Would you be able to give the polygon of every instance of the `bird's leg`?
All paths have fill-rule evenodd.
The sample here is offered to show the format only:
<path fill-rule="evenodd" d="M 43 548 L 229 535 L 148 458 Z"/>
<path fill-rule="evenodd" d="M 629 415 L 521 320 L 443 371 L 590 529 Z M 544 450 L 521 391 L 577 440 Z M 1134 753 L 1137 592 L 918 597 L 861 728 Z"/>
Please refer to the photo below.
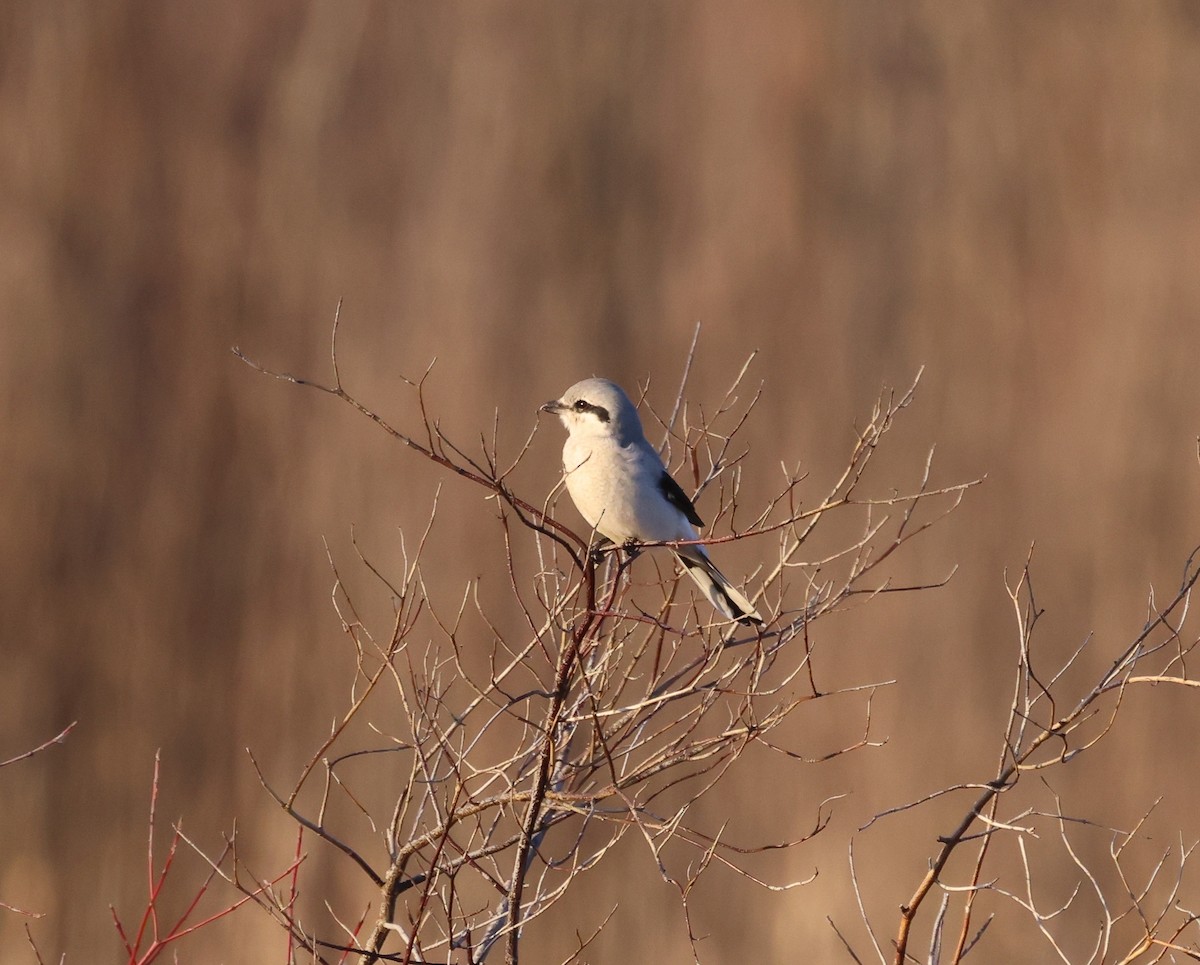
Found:
<path fill-rule="evenodd" d="M 600 537 L 600 539 L 589 548 L 589 556 L 592 564 L 597 567 L 602 563 L 606 552 L 612 545 L 611 541 L 604 537 Z"/>
<path fill-rule="evenodd" d="M 628 556 L 630 562 L 638 556 L 642 550 L 641 544 L 633 538 L 629 538 L 624 542 L 622 547 Z"/>

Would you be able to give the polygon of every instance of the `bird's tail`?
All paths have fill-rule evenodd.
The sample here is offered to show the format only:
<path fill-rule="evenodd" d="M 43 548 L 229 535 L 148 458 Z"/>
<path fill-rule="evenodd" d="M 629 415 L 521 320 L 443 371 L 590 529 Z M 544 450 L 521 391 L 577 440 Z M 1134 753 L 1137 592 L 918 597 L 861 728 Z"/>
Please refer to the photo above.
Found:
<path fill-rule="evenodd" d="M 687 552 L 677 551 L 675 555 L 684 566 L 687 572 L 716 609 L 725 616 L 744 625 L 760 624 L 764 621 L 745 595 L 741 592 L 720 572 L 700 546 L 689 547 Z"/>

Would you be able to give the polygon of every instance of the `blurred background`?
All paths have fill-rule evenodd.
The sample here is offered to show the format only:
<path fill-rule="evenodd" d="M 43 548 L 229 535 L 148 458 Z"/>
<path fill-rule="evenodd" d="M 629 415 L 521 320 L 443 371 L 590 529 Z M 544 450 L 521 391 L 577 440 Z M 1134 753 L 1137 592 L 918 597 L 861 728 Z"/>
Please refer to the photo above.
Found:
<path fill-rule="evenodd" d="M 138 2 L 47 3 L 10 0 L 0 12 L 0 760 L 79 722 L 66 744 L 0 772 L 0 900 L 46 915 L 29 924 L 46 960 L 121 961 L 107 905 L 134 918 L 144 905 L 146 816 L 154 754 L 161 748 L 160 834 L 177 818 L 198 842 L 214 847 L 235 818 L 260 875 L 287 866 L 295 834 L 258 785 L 244 748 L 288 788 L 347 700 L 350 661 L 330 599 L 329 551 L 350 579 L 359 579 L 350 534 L 384 572 L 401 566 L 400 533 L 417 536 L 441 477 L 335 399 L 264 378 L 231 356 L 231 345 L 274 368 L 326 379 L 333 308 L 343 298 L 339 361 L 348 388 L 402 429 L 420 425 L 409 388 L 436 356 L 427 401 L 450 435 L 470 445 L 499 412 L 501 448 L 512 453 L 535 424 L 535 407 L 581 377 L 602 373 L 669 406 L 697 323 L 702 326 L 688 397 L 715 405 L 749 352 L 764 397 L 747 431 L 743 501 L 753 507 L 778 489 L 780 461 L 803 465 L 809 506 L 837 474 L 881 387 L 907 385 L 926 366 L 916 401 L 893 436 L 875 492 L 912 486 L 932 445 L 935 484 L 988 476 L 959 509 L 890 564 L 897 583 L 931 582 L 960 567 L 946 589 L 881 598 L 822 628 L 826 672 L 839 682 L 896 679 L 876 701 L 873 728 L 886 745 L 818 766 L 751 757 L 722 791 L 739 842 L 807 832 L 824 797 L 848 792 L 824 836 L 759 870 L 778 881 L 820 872 L 813 885 L 777 895 L 716 871 L 694 898 L 706 961 L 846 960 L 827 915 L 865 950 L 846 865 L 851 836 L 868 910 L 884 941 L 965 797 L 857 833 L 870 815 L 949 783 L 990 777 L 1008 705 L 1016 639 L 1005 586 L 1032 546 L 1045 652 L 1058 658 L 1095 633 L 1086 669 L 1104 667 L 1141 626 L 1151 585 L 1165 598 L 1200 534 L 1196 437 L 1200 429 L 1200 8 L 1186 0 L 1097 4 L 649 3 Z M 1108 742 L 1052 779 L 1070 809 L 1124 828 L 1162 795 L 1146 854 L 1197 835 L 1197 698 L 1157 689 L 1132 696 Z M 690 961 L 678 904 L 642 847 L 632 847 L 529 933 L 527 959 L 555 962 L 617 902 L 615 924 L 592 948 L 592 961 Z M 445 479 L 442 518 L 425 569 L 436 599 L 453 606 L 469 578 L 504 599 L 493 510 L 472 487 Z M 282 961 L 283 934 L 247 908 L 180 947 L 180 961 Z M 819 701 L 793 732 L 796 751 L 817 756 L 858 736 L 858 706 Z M 538 503 L 557 480 L 562 430 L 544 425 L 516 484 Z M 309 884 L 360 910 L 371 898 L 339 859 L 314 846 Z M 1018 908 L 1005 904 L 977 961 L 1029 960 Z M 0 910 L 0 959 L 33 962 L 21 916 Z M 749 573 L 758 549 L 752 541 L 721 549 L 723 569 Z M 1044 877 L 1047 896 L 1064 900 L 1078 871 Z M 1102 832 L 1079 845 L 1106 853 Z"/>

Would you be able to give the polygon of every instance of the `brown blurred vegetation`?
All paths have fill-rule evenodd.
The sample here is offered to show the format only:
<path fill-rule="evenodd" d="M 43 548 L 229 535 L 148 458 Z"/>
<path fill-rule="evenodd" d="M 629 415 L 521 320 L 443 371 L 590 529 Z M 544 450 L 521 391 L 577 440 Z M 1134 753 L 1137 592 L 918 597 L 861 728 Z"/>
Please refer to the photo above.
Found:
<path fill-rule="evenodd" d="M 1190 2 L 1009 4 L 713 3 L 502 4 L 10 2 L 0 9 L 0 566 L 0 759 L 81 721 L 67 743 L 0 775 L 0 899 L 47 914 L 33 925 L 41 947 L 72 962 L 117 960 L 107 903 L 137 908 L 144 888 L 145 817 L 154 749 L 164 752 L 161 812 L 209 843 L 236 817 L 265 873 L 286 863 L 293 834 L 256 784 L 244 747 L 289 784 L 346 698 L 322 535 L 339 561 L 352 562 L 351 531 L 381 569 L 399 565 L 399 528 L 414 533 L 425 521 L 439 477 L 341 405 L 257 376 L 228 353 L 234 343 L 275 368 L 325 376 L 332 309 L 343 295 L 341 366 L 348 387 L 402 427 L 413 413 L 401 376 L 418 377 L 436 355 L 429 403 L 455 437 L 470 440 L 500 413 L 500 439 L 511 448 L 533 427 L 536 405 L 593 372 L 671 399 L 696 322 L 704 323 L 690 396 L 713 403 L 751 350 L 765 393 L 750 438 L 742 499 L 750 506 L 777 486 L 779 461 L 802 460 L 820 493 L 882 384 L 905 384 L 927 365 L 917 402 L 887 457 L 896 487 L 914 479 L 932 443 L 938 481 L 989 480 L 897 567 L 900 582 L 931 580 L 961 566 L 947 589 L 875 601 L 837 624 L 840 674 L 896 681 L 874 710 L 887 746 L 771 780 L 744 767 L 729 803 L 737 835 L 794 835 L 829 793 L 851 791 L 828 833 L 792 856 L 794 874 L 820 868 L 818 882 L 781 897 L 715 877 L 704 895 L 711 961 L 840 958 L 826 914 L 853 927 L 844 842 L 873 813 L 953 781 L 987 777 L 1007 704 L 1014 640 L 1002 578 L 1032 544 L 1044 627 L 1057 653 L 1096 631 L 1096 668 L 1141 626 L 1149 584 L 1173 586 L 1200 531 L 1195 438 L 1200 427 L 1200 17 Z M 1099 760 L 1061 773 L 1057 790 L 1105 778 L 1090 816 L 1124 827 L 1164 791 L 1158 833 L 1196 835 L 1199 707 L 1193 695 L 1142 692 Z M 593 877 L 530 942 L 530 960 L 548 960 L 600 908 L 622 899 L 616 934 L 595 946 L 594 961 L 680 961 L 686 939 L 646 855 L 631 847 L 621 863 Z M 490 507 L 451 479 L 429 569 L 448 603 L 471 577 L 502 601 Z M 910 815 L 855 851 L 875 921 L 888 924 L 922 872 L 951 806 Z M 185 961 L 270 961 L 283 938 L 250 909 L 180 951 Z M 560 433 L 541 431 L 516 485 L 538 502 L 557 479 Z M 822 705 L 793 736 L 798 750 L 818 749 L 859 728 Z M 1 914 L 0 958 L 28 956 L 19 917 Z M 340 888 L 336 858 L 317 852 L 308 885 Z M 752 541 L 722 551 L 723 569 L 746 573 L 755 561 Z M 999 925 L 980 961 L 1015 960 Z"/>

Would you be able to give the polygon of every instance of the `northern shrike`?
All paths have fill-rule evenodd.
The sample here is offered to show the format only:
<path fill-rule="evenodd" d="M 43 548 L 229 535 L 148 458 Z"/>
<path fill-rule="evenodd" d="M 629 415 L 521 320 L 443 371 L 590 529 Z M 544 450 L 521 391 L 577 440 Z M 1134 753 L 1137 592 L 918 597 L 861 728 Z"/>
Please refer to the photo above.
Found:
<path fill-rule="evenodd" d="M 571 386 L 560 399 L 545 403 L 541 409 L 558 415 L 570 433 L 563 449 L 565 484 L 580 514 L 598 533 L 617 544 L 636 542 L 684 541 L 698 539 L 695 527 L 704 525 L 690 499 L 667 472 L 659 456 L 646 440 L 637 410 L 621 387 L 607 379 L 591 378 Z M 747 598 L 715 567 L 703 546 L 695 544 L 675 547 L 674 554 L 717 610 L 742 624 L 762 623 L 761 617 Z"/>

